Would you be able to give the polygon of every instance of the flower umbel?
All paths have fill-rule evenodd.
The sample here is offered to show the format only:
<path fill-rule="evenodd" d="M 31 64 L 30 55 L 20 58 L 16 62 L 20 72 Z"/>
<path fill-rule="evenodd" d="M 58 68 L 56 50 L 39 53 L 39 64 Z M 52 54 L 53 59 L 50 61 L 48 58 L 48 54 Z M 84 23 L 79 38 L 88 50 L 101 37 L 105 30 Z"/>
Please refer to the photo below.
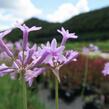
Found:
<path fill-rule="evenodd" d="M 72 61 L 76 61 L 75 60 L 78 55 L 78 52 L 72 50 L 70 51 L 66 51 L 65 53 L 64 49 L 65 51 L 65 46 L 62 45 L 58 46 L 57 43 L 56 39 L 54 39 L 51 41 L 51 45 L 49 42 L 44 46 L 44 44 L 41 49 L 41 53 L 42 52 L 46 51 L 47 53 L 46 57 L 43 61 L 42 64 L 47 67 L 47 68 L 52 70 L 52 71 L 59 81 L 60 81 L 59 74 L 59 70 L 62 65 L 63 67 L 63 65 L 68 63 Z"/>
<path fill-rule="evenodd" d="M 38 67 L 34 68 L 33 59 L 34 58 L 32 58 L 34 54 L 36 51 L 35 47 L 34 46 L 30 48 L 27 46 L 28 40 L 28 33 L 31 31 L 33 31 L 41 29 L 41 27 L 38 27 L 34 26 L 30 28 L 28 27 L 24 24 L 23 26 L 19 24 L 17 25 L 23 32 L 23 46 L 22 48 L 24 49 L 20 50 L 22 49 L 18 47 L 20 46 L 18 46 L 17 50 L 18 48 L 19 50 L 16 51 L 18 52 L 14 57 L 14 53 L 12 53 L 2 39 L 3 37 L 11 32 L 11 30 L 7 30 L 1 33 L 0 34 L 0 46 L 3 51 L 7 53 L 7 55 L 11 57 L 12 59 L 12 65 L 8 66 L 4 64 L 3 63 L 0 67 L 0 76 L 4 76 L 4 75 L 9 74 L 13 77 L 11 78 L 19 77 L 16 75 L 18 75 L 22 72 L 26 73 L 23 75 L 25 76 L 28 71 L 31 70 L 33 72 L 37 71 L 35 69 Z M 18 44 L 17 42 L 17 45 L 20 45 Z"/>

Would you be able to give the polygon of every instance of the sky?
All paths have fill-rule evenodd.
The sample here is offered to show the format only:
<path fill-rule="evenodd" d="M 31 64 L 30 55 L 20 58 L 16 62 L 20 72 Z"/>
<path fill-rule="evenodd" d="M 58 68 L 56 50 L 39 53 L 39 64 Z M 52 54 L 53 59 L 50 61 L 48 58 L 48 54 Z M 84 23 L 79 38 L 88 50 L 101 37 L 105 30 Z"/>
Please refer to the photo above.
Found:
<path fill-rule="evenodd" d="M 24 21 L 32 17 L 34 17 L 51 22 L 63 22 L 71 18 L 76 15 L 79 15 L 81 13 L 89 12 L 89 11 L 101 8 L 108 6 L 109 6 L 109 0 L 0 0 L 0 30 L 2 30 L 10 28 L 15 26 L 15 22 L 18 21 L 22 23 Z"/>

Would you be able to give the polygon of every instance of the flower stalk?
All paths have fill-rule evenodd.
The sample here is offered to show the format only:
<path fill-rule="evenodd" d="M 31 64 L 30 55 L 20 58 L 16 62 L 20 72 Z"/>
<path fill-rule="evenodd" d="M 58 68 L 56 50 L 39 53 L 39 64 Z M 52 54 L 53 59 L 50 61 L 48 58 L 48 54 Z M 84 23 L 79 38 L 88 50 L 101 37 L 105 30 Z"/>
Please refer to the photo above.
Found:
<path fill-rule="evenodd" d="M 86 85 L 87 85 L 87 81 L 88 69 L 88 55 L 86 58 L 85 66 L 85 70 L 84 74 L 82 87 L 81 95 L 82 99 L 84 97 L 84 93 Z"/>
<path fill-rule="evenodd" d="M 58 88 L 58 84 L 59 86 L 57 78 L 55 76 L 55 97 L 56 109 L 59 109 L 59 97 Z"/>
<path fill-rule="evenodd" d="M 21 86 L 21 97 L 22 105 L 21 109 L 27 109 L 27 94 L 26 83 L 24 79 L 24 75 L 23 77 L 24 72 L 21 72 L 20 76 Z"/>

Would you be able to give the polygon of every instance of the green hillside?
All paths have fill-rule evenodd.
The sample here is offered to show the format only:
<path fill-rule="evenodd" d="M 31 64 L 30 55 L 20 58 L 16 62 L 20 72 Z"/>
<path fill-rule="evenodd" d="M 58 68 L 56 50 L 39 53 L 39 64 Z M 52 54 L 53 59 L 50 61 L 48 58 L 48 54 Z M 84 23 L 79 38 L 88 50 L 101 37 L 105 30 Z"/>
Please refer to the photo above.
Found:
<path fill-rule="evenodd" d="M 61 24 L 62 23 L 52 23 L 45 21 L 40 20 L 35 18 L 32 18 L 24 22 L 30 27 L 34 25 L 43 27 L 41 28 L 43 29 L 37 32 L 34 32 L 30 33 L 30 37 L 29 37 L 31 41 L 36 42 L 44 42 L 48 40 L 50 40 L 54 37 L 56 37 L 59 41 L 61 37 L 59 35 L 56 30 L 60 28 L 61 26 L 65 27 L 65 28 L 70 30 L 70 32 L 77 32 L 75 33 L 79 36 L 78 40 L 82 41 L 89 40 L 104 40 L 109 39 L 109 7 L 105 7 L 107 8 L 104 8 L 97 10 L 82 14 L 79 15 L 72 18 Z M 21 33 L 18 29 L 14 29 L 13 31 L 8 38 L 9 39 L 11 39 L 13 41 L 17 40 L 21 37 Z"/>
<path fill-rule="evenodd" d="M 107 8 L 104 8 L 97 10 L 82 14 L 74 17 L 67 21 L 63 23 L 64 27 L 68 28 L 70 31 L 74 31 L 78 34 L 80 34 L 80 40 L 100 40 L 109 39 L 109 31 L 108 33 L 109 29 L 109 7 L 105 7 Z"/>

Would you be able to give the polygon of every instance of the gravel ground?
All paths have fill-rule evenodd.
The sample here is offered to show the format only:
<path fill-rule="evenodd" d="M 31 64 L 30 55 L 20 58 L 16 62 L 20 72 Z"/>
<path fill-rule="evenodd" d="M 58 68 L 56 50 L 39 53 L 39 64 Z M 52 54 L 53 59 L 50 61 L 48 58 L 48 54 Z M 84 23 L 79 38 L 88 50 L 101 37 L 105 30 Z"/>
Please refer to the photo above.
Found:
<path fill-rule="evenodd" d="M 48 99 L 50 94 L 49 95 L 49 91 L 47 89 L 43 89 L 39 91 L 38 90 L 38 95 L 42 103 L 44 103 L 47 109 L 55 109 L 55 100 L 51 99 Z M 63 101 L 60 99 L 59 100 L 59 109 L 82 109 L 83 103 L 82 99 L 79 97 L 75 99 L 75 101 L 69 104 L 67 104 Z"/>
<path fill-rule="evenodd" d="M 55 100 L 54 99 L 50 99 L 50 93 L 48 89 L 45 89 L 41 87 L 43 86 L 39 86 L 38 97 L 40 100 L 44 105 L 45 108 L 46 106 L 46 109 L 56 109 L 55 106 Z M 82 108 L 84 104 L 84 102 L 81 97 L 77 97 L 74 101 L 68 104 L 63 101 L 62 99 L 59 99 L 59 109 L 82 109 Z M 105 105 L 103 109 L 109 109 L 109 105 L 106 105 L 106 107 Z"/>

